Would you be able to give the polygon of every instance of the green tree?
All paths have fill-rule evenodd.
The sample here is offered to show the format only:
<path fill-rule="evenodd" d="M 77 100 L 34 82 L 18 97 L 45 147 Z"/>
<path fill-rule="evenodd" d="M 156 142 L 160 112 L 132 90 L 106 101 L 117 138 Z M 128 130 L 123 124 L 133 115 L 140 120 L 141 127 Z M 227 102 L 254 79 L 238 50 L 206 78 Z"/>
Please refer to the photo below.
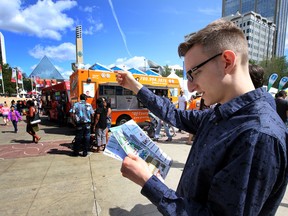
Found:
<path fill-rule="evenodd" d="M 11 82 L 12 70 L 12 68 L 8 65 L 10 64 L 4 64 L 2 68 L 3 79 L 4 85 L 4 90 L 6 95 L 8 96 L 12 96 L 12 94 L 16 94 L 17 90 L 16 92 L 16 83 Z"/>
<path fill-rule="evenodd" d="M 176 69 L 175 71 L 176 75 L 180 76 L 178 77 L 183 77 L 183 70 L 179 69 Z"/>
<path fill-rule="evenodd" d="M 170 69 L 168 65 L 166 65 L 162 68 L 164 69 L 162 73 L 160 74 L 164 77 L 166 77 L 170 75 L 172 70 L 171 67 Z"/>
<path fill-rule="evenodd" d="M 270 60 L 265 60 L 260 62 L 259 65 L 264 68 L 265 72 L 264 79 L 264 85 L 266 85 L 268 84 L 268 80 L 271 74 L 276 73 L 278 74 L 278 78 L 272 87 L 277 88 L 278 88 L 279 82 L 283 76 L 288 76 L 288 63 L 285 56 L 282 57 L 274 57 Z M 286 85 L 285 84 L 284 88 L 287 88 L 288 86 L 287 82 Z"/>

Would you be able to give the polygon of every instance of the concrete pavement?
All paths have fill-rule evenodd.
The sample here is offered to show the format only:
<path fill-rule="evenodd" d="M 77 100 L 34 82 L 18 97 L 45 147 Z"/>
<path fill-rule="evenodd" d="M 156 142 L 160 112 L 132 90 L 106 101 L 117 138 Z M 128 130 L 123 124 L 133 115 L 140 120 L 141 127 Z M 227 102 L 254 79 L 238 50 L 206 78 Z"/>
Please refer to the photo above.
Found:
<path fill-rule="evenodd" d="M 143 215 L 156 216 L 160 215 L 154 205 L 148 200 L 140 194 L 141 188 L 128 180 L 122 177 L 120 171 L 121 162 L 106 156 L 101 153 L 94 153 L 89 157 L 70 157 L 71 153 L 70 144 L 74 137 L 73 129 L 65 127 L 56 127 L 52 124 L 43 121 L 44 125 L 40 125 L 40 129 L 39 134 L 42 138 L 38 144 L 32 143 L 31 136 L 25 132 L 25 123 L 20 121 L 19 128 L 19 132 L 16 134 L 9 131 L 13 131 L 12 126 L 0 126 L 0 215 L 11 216 L 21 216 L 72 215 L 107 216 L 105 215 L 120 216 L 145 216 Z M 181 174 L 188 154 L 191 146 L 185 144 L 188 134 L 177 134 L 172 143 L 159 142 L 160 148 L 173 158 L 174 162 L 165 181 L 171 188 L 176 189 Z M 287 192 L 276 215 L 283 216 L 288 214 L 288 195 Z"/>

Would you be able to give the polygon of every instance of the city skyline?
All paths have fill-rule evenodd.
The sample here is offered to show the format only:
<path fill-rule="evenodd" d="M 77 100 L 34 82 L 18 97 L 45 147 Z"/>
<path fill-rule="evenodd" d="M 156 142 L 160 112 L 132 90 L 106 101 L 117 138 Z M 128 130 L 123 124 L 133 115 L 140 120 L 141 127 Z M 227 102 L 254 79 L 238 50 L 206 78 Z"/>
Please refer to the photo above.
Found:
<path fill-rule="evenodd" d="M 184 60 L 178 57 L 177 49 L 179 44 L 184 40 L 184 36 L 200 29 L 215 20 L 221 18 L 222 6 L 222 0 L 211 1 L 207 0 L 194 2 L 191 7 L 191 1 L 183 0 L 180 4 L 171 0 L 154 2 L 150 0 L 141 3 L 125 0 L 120 2 L 109 0 L 94 3 L 88 0 L 78 1 L 68 0 L 60 1 L 45 0 L 41 1 L 29 0 L 23 1 L 11 0 L 7 2 L 0 2 L 0 32 L 4 35 L 5 41 L 7 63 L 12 67 L 17 67 L 29 76 L 45 54 L 66 79 L 72 73 L 71 64 L 76 61 L 76 26 L 82 25 L 83 47 L 83 56 L 84 64 L 90 66 L 96 63 L 109 67 L 125 65 L 129 68 L 134 67 L 145 66 L 147 59 L 163 66 L 167 65 L 181 68 Z M 287 39 L 286 42 L 285 55 L 287 56 L 288 50 Z"/>

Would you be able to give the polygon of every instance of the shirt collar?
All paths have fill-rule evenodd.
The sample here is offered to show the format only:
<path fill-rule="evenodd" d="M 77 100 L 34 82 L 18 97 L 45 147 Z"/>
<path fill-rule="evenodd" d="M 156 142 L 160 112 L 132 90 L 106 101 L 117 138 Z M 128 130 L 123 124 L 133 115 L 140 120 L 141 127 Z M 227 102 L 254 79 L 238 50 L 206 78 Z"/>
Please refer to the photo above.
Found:
<path fill-rule="evenodd" d="M 214 107 L 215 116 L 213 117 L 217 122 L 221 119 L 227 120 L 228 119 L 235 113 L 244 107 L 253 102 L 261 98 L 266 98 L 268 93 L 265 90 L 265 88 L 258 88 L 254 90 L 246 93 L 231 100 L 223 104 L 217 104 L 215 108 Z"/>

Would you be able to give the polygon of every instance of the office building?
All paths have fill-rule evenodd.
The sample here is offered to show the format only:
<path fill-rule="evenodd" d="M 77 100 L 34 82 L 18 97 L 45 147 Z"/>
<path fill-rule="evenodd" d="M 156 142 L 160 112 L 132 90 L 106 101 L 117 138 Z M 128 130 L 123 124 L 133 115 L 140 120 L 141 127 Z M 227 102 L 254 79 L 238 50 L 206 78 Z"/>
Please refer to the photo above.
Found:
<path fill-rule="evenodd" d="M 249 59 L 257 62 L 272 58 L 273 54 L 273 42 L 275 38 L 276 25 L 272 22 L 261 16 L 261 15 L 252 11 L 242 15 L 238 12 L 234 15 L 224 17 L 224 19 L 230 20 L 234 23 L 240 28 L 242 29 L 246 37 L 248 44 L 249 55 Z"/>
<path fill-rule="evenodd" d="M 5 64 L 7 64 L 6 58 L 5 43 L 3 34 L 0 32 L 0 61 L 2 58 L 2 62 L 0 62 L 0 63 Z"/>
<path fill-rule="evenodd" d="M 288 5 L 288 0 L 222 0 L 222 18 L 238 12 L 241 14 L 244 14 L 248 12 L 253 11 L 258 14 L 270 21 L 276 24 L 275 39 L 273 43 L 273 55 L 280 57 L 284 55 L 285 46 L 285 42 L 287 27 Z"/>

